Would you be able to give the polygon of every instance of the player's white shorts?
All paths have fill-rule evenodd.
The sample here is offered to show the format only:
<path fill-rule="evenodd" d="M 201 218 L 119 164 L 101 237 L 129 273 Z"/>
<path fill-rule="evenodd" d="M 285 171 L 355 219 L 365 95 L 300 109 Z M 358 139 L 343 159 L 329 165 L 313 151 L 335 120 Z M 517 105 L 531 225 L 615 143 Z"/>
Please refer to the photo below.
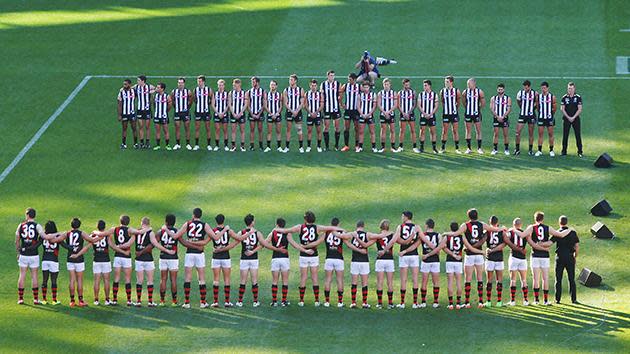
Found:
<path fill-rule="evenodd" d="M 199 268 L 205 268 L 206 265 L 205 260 L 205 254 L 203 253 L 188 253 L 186 254 L 185 255 L 185 267 L 188 268 L 194 267 Z"/>
<path fill-rule="evenodd" d="M 112 269 L 111 263 L 109 262 L 93 262 L 93 274 L 100 274 L 111 273 Z"/>
<path fill-rule="evenodd" d="M 80 272 L 84 272 L 85 268 L 85 264 L 84 262 L 76 263 L 68 262 L 67 265 L 67 270 L 70 271 Z"/>
<path fill-rule="evenodd" d="M 310 267 L 314 267 L 319 266 L 319 257 L 317 256 L 300 256 L 299 259 L 299 267 L 301 268 Z"/>
<path fill-rule="evenodd" d="M 54 261 L 48 261 L 44 260 L 46 261 L 42 261 L 42 271 L 48 271 L 54 273 L 60 272 L 59 271 L 59 263 Z"/>
<path fill-rule="evenodd" d="M 350 271 L 352 275 L 366 275 L 370 273 L 370 267 L 369 262 L 351 262 L 351 269 Z"/>
<path fill-rule="evenodd" d="M 177 271 L 179 268 L 179 260 L 177 259 L 159 259 L 159 270 L 162 271 Z"/>
<path fill-rule="evenodd" d="M 231 269 L 231 259 L 214 259 L 214 257 L 211 261 L 211 268 L 224 268 Z"/>
<path fill-rule="evenodd" d="M 113 268 L 130 268 L 132 267 L 131 260 L 130 258 L 116 257 L 114 257 Z"/>
<path fill-rule="evenodd" d="M 247 259 L 245 260 L 241 259 L 243 260 L 240 260 L 240 264 L 239 266 L 240 270 L 257 270 L 259 267 L 259 261 L 258 259 L 248 260 Z"/>
<path fill-rule="evenodd" d="M 394 260 L 392 259 L 377 259 L 375 263 L 375 271 L 378 272 L 383 272 L 392 273 L 395 271 L 395 267 Z"/>
<path fill-rule="evenodd" d="M 290 269 L 290 263 L 289 258 L 282 257 L 284 258 L 272 258 L 271 263 L 271 270 L 272 272 L 285 271 L 289 271 Z"/>
<path fill-rule="evenodd" d="M 326 271 L 343 271 L 344 269 L 344 260 L 340 259 L 328 258 L 325 260 L 324 269 Z"/>
<path fill-rule="evenodd" d="M 18 265 L 23 268 L 26 267 L 34 269 L 39 267 L 39 255 L 29 256 L 20 255 L 18 259 Z"/>
<path fill-rule="evenodd" d="M 447 273 L 457 273 L 462 274 L 463 272 L 462 262 L 449 262 L 447 261 L 445 265 L 446 274 Z"/>
<path fill-rule="evenodd" d="M 420 271 L 423 273 L 439 273 L 440 271 L 440 262 L 426 262 L 422 261 L 421 264 Z"/>
<path fill-rule="evenodd" d="M 525 259 L 521 259 L 510 256 L 508 262 L 508 266 L 510 271 L 525 270 L 527 270 L 527 260 Z"/>
<path fill-rule="evenodd" d="M 548 269 L 550 266 L 550 259 L 547 257 L 530 257 L 530 264 L 532 269 L 537 268 L 544 268 Z"/>
<path fill-rule="evenodd" d="M 496 261 L 486 260 L 486 271 L 500 271 L 504 270 L 504 262 L 502 261 Z"/>
<path fill-rule="evenodd" d="M 483 265 L 484 263 L 484 256 L 480 254 L 471 255 L 467 254 L 465 257 L 464 261 L 464 265 L 466 266 Z"/>
<path fill-rule="evenodd" d="M 138 271 L 152 271 L 155 269 L 155 265 L 153 261 L 140 261 L 136 260 L 135 263 L 135 270 Z"/>
<path fill-rule="evenodd" d="M 399 268 L 415 267 L 419 267 L 419 263 L 420 263 L 418 255 L 404 255 L 401 257 L 399 257 Z"/>

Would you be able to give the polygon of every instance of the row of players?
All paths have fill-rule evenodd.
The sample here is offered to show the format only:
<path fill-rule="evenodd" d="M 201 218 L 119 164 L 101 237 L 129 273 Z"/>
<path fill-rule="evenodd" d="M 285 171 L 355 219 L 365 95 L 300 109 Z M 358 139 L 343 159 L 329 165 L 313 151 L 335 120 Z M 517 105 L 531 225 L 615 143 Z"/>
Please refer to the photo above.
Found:
<path fill-rule="evenodd" d="M 174 111 L 176 142 L 172 149 L 181 149 L 181 126 L 184 126 L 187 150 L 198 150 L 202 122 L 205 126 L 208 151 L 218 151 L 220 147 L 220 134 L 223 133 L 223 143 L 225 151 L 236 151 L 236 133 L 240 131 L 240 150 L 245 151 L 245 122 L 249 120 L 249 132 L 250 150 L 254 150 L 255 135 L 258 131 L 259 150 L 271 151 L 272 133 L 275 127 L 277 151 L 288 153 L 294 125 L 297 132 L 300 152 L 310 152 L 315 127 L 318 153 L 329 149 L 331 121 L 334 129 L 334 150 L 340 150 L 342 108 L 344 121 L 344 145 L 340 151 L 349 151 L 350 125 L 354 125 L 356 152 L 362 151 L 367 126 L 373 152 L 384 152 L 388 133 L 392 152 L 402 152 L 408 125 L 414 153 L 424 152 L 425 139 L 428 131 L 434 153 L 444 153 L 450 129 L 457 153 L 462 153 L 459 149 L 459 106 L 464 110 L 466 153 L 472 153 L 471 145 L 473 128 L 476 133 L 478 154 L 483 154 L 481 125 L 482 111 L 486 105 L 485 92 L 478 87 L 474 78 L 468 79 L 466 89 L 461 92 L 453 86 L 453 76 L 444 77 L 444 88 L 434 93 L 431 80 L 424 80 L 422 90 L 416 94 L 409 79 L 403 79 L 401 91 L 394 91 L 388 78 L 383 79 L 383 89 L 376 94 L 367 82 L 358 84 L 356 74 L 349 74 L 347 83 L 341 84 L 335 80 L 335 71 L 328 71 L 326 80 L 320 84 L 314 79 L 309 82 L 309 88 L 304 90 L 298 86 L 298 78 L 296 74 L 289 76 L 289 86 L 280 93 L 277 81 L 271 80 L 268 92 L 261 88 L 259 78 L 251 77 L 251 89 L 242 90 L 240 78 L 232 81 L 232 91 L 227 91 L 225 80 L 218 80 L 216 91 L 209 87 L 204 76 L 197 77 L 197 87 L 192 90 L 186 88 L 186 78 L 180 77 L 176 88 L 167 93 L 165 84 L 161 82 L 154 86 L 147 83 L 145 76 L 139 76 L 134 87 L 129 79 L 125 80 L 118 94 L 118 118 L 122 123 L 122 148 L 126 148 L 126 137 L 128 126 L 132 128 L 135 148 L 150 148 L 150 119 L 155 123 L 156 151 L 161 148 L 161 135 L 164 134 L 167 150 L 171 150 L 168 125 L 170 109 Z M 521 131 L 526 124 L 529 132 L 529 154 L 533 156 L 534 126 L 538 125 L 538 157 L 542 154 L 544 130 L 548 131 L 550 155 L 554 157 L 554 117 L 557 107 L 556 96 L 549 92 L 549 84 L 542 81 L 540 94 L 532 89 L 530 80 L 525 80 L 516 97 L 519 110 L 514 155 L 520 154 Z M 492 154 L 498 154 L 499 135 L 502 131 L 505 155 L 509 155 L 509 115 L 512 111 L 512 100 L 505 92 L 505 85 L 500 83 L 490 101 L 494 129 Z M 561 100 L 562 115 L 571 121 L 579 116 L 581 111 L 581 97 L 575 94 L 575 84 L 569 83 L 567 93 Z M 442 119 L 441 149 L 437 150 L 436 113 L 441 105 L 443 114 Z M 374 116 L 377 109 L 380 113 L 380 148 L 377 148 Z M 282 113 L 284 109 L 287 124 L 285 144 L 282 148 Z M 304 111 L 306 111 L 307 145 L 304 149 L 302 125 Z M 416 108 L 420 115 L 419 148 L 416 137 Z M 191 121 L 194 112 L 195 142 L 191 145 Z M 263 147 L 263 123 L 267 120 L 266 147 Z M 394 130 L 397 111 L 400 121 L 399 131 Z M 211 121 L 214 121 L 214 147 L 212 143 Z M 231 124 L 231 147 L 228 143 L 228 128 Z M 565 105 L 580 108 L 566 110 Z M 322 148 L 322 134 L 325 142 Z"/>
<path fill-rule="evenodd" d="M 313 287 L 315 306 L 319 306 L 318 257 L 317 246 L 322 243 L 326 244 L 324 306 L 330 306 L 330 292 L 334 274 L 337 283 L 338 307 L 343 307 L 344 271 L 343 245 L 352 250 L 351 275 L 351 307 L 356 307 L 358 283 L 362 286 L 363 308 L 368 308 L 368 277 L 370 270 L 368 248 L 374 244 L 378 250 L 376 264 L 378 309 L 383 307 L 383 288 L 386 281 L 389 308 L 393 308 L 394 245 L 399 244 L 400 292 L 399 308 L 404 308 L 408 271 L 411 272 L 413 287 L 413 308 L 426 307 L 427 285 L 430 276 L 433 284 L 433 307 L 439 307 L 440 252 L 446 253 L 446 272 L 448 279 L 448 309 L 470 308 L 471 280 L 476 275 L 479 307 L 490 307 L 493 284 L 496 278 L 497 306 L 502 307 L 503 247 L 511 248 L 509 260 L 511 305 L 515 305 L 517 275 L 520 279 L 524 306 L 528 305 L 526 244 L 532 247 L 530 263 L 533 274 L 535 304 L 539 303 L 540 284 L 542 280 L 544 305 L 549 305 L 548 292 L 549 249 L 554 238 L 562 238 L 575 231 L 567 227 L 566 217 L 560 217 L 560 231 L 544 224 L 544 213 L 535 212 L 535 223 L 522 230 L 522 221 L 516 217 L 511 228 L 499 226 L 498 217 L 492 216 L 489 224 L 478 221 L 477 209 L 468 210 L 468 221 L 460 225 L 453 221 L 448 232 L 437 233 L 433 219 L 427 219 L 424 230 L 413 222 L 413 214 L 409 211 L 402 212 L 401 223 L 393 232 L 389 220 L 381 220 L 378 233 L 367 232 L 363 221 L 358 221 L 354 231 L 346 231 L 339 226 L 339 220 L 334 217 L 330 225 L 317 225 L 314 213 L 307 211 L 304 216 L 304 223 L 293 227 L 285 227 L 285 221 L 279 218 L 274 229 L 265 237 L 255 226 L 254 216 L 250 214 L 244 217 L 245 228 L 237 232 L 224 224 L 224 216 L 220 214 L 215 219 L 217 226 L 213 228 L 201 220 L 202 210 L 195 208 L 191 219 L 176 229 L 174 215 L 167 214 L 164 227 L 153 230 L 147 217 L 143 218 L 140 230 L 129 227 L 129 216 L 121 216 L 120 225 L 106 230 L 104 221 L 98 221 L 98 229 L 89 234 L 80 230 L 81 222 L 76 218 L 71 220 L 71 231 L 57 232 L 54 222 L 49 221 L 44 228 L 35 222 L 35 210 L 27 209 L 25 221 L 18 226 L 16 233 L 16 247 L 20 272 L 18 284 L 19 304 L 23 304 L 24 280 L 30 267 L 35 305 L 39 304 L 37 274 L 39 265 L 38 246 L 43 243 L 44 251 L 42 266 L 44 278 L 42 285 L 43 303 L 47 303 L 47 285 L 49 276 L 52 284 L 52 304 L 59 304 L 57 298 L 58 254 L 60 245 L 68 249 L 67 268 L 70 274 L 70 307 L 75 306 L 75 289 L 78 293 L 78 307 L 86 306 L 83 296 L 84 255 L 93 247 L 94 304 L 98 306 L 101 279 L 104 283 L 105 305 L 116 305 L 120 279 L 124 276 L 128 306 L 140 306 L 144 279 L 147 279 L 148 307 L 158 306 L 153 302 L 154 264 L 152 249 L 159 248 L 160 292 L 160 305 L 164 306 L 168 279 L 170 278 L 172 306 L 177 306 L 178 243 L 186 247 L 183 308 L 189 308 L 193 270 L 197 272 L 201 308 L 219 306 L 219 281 L 223 274 L 225 307 L 232 307 L 230 300 L 231 261 L 229 250 L 241 244 L 240 283 L 236 306 L 242 307 L 247 280 L 251 279 L 253 306 L 258 307 L 258 252 L 264 247 L 273 251 L 271 264 L 272 280 L 272 306 L 278 306 L 278 284 L 282 278 L 281 306 L 288 306 L 289 245 L 300 251 L 299 262 L 300 271 L 299 306 L 303 306 L 307 279 L 310 271 Z M 213 302 L 210 306 L 206 300 L 205 270 L 206 266 L 204 248 L 211 240 L 215 246 L 212 253 L 213 287 Z M 131 254 L 135 247 L 136 292 L 137 301 L 132 303 L 131 288 L 132 263 Z M 114 261 L 113 298 L 109 297 L 111 268 L 109 248 L 115 251 Z M 418 272 L 422 272 L 421 303 L 418 302 Z M 487 272 L 486 302 L 483 295 L 484 264 Z M 465 277 L 464 289 L 465 297 L 462 304 L 462 273 Z M 299 242 L 293 241 L 292 234 L 299 234 Z"/>

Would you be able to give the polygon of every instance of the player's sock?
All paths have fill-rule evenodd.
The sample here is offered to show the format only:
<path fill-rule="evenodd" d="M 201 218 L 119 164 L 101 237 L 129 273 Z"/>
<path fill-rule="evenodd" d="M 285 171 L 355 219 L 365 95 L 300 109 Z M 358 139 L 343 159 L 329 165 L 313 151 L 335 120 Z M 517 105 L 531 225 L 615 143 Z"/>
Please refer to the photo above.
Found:
<path fill-rule="evenodd" d="M 516 143 L 515 145 L 515 149 L 516 151 L 520 151 L 520 143 Z"/>
<path fill-rule="evenodd" d="M 250 150 L 253 150 L 254 148 L 254 143 L 252 142 L 250 142 Z"/>
<path fill-rule="evenodd" d="M 393 305 L 393 291 L 388 291 L 387 293 L 388 299 L 388 303 L 389 305 Z"/>
<path fill-rule="evenodd" d="M 206 301 L 207 289 L 206 284 L 199 284 L 200 300 L 200 302 L 205 303 Z"/>
<path fill-rule="evenodd" d="M 323 136 L 326 149 L 328 150 L 329 148 L 329 144 L 330 136 L 329 132 L 323 132 Z"/>
<path fill-rule="evenodd" d="M 122 137 L 122 144 L 125 145 L 126 145 L 126 137 Z"/>
<path fill-rule="evenodd" d="M 281 140 L 279 140 L 275 141 L 277 142 L 277 148 L 280 148 L 281 146 Z"/>
<path fill-rule="evenodd" d="M 534 297 L 536 302 L 540 301 L 539 300 L 539 296 L 540 288 L 533 288 L 534 292 Z"/>
<path fill-rule="evenodd" d="M 160 139 L 156 139 L 156 146 L 160 146 Z"/>
<path fill-rule="evenodd" d="M 238 298 L 238 302 L 242 302 L 243 298 L 246 288 L 246 284 L 241 284 L 239 285 Z"/>
<path fill-rule="evenodd" d="M 381 142 L 381 149 L 385 149 L 385 142 Z"/>
<path fill-rule="evenodd" d="M 363 304 L 367 304 L 368 298 L 368 286 L 363 286 L 362 288 L 362 292 Z"/>
<path fill-rule="evenodd" d="M 405 304 L 405 301 L 406 289 L 401 289 L 400 292 L 400 302 L 401 304 Z"/>
<path fill-rule="evenodd" d="M 338 303 L 343 303 L 343 296 L 344 292 L 339 290 L 337 291 L 338 297 Z"/>
<path fill-rule="evenodd" d="M 219 144 L 219 139 L 215 139 L 215 144 L 218 148 Z"/>
<path fill-rule="evenodd" d="M 130 302 L 131 300 L 131 283 L 126 283 L 125 285 L 125 289 L 127 297 L 127 301 Z"/>
<path fill-rule="evenodd" d="M 549 148 L 550 152 L 554 150 L 554 145 L 550 145 Z"/>
<path fill-rule="evenodd" d="M 326 290 L 325 288 L 324 292 L 325 298 L 325 302 L 328 303 L 330 302 L 330 290 Z"/>
<path fill-rule="evenodd" d="M 382 305 L 383 290 L 381 289 L 382 290 L 377 289 L 376 294 L 377 292 L 377 301 L 379 305 Z"/>
<path fill-rule="evenodd" d="M 343 136 L 344 134 L 344 145 L 347 146 L 348 146 L 349 142 L 349 131 L 344 131 Z"/>
<path fill-rule="evenodd" d="M 75 301 L 75 295 L 76 294 L 72 293 L 70 295 L 70 300 L 73 304 Z"/>
<path fill-rule="evenodd" d="M 435 151 L 436 149 L 436 142 L 434 141 L 432 141 L 432 147 Z"/>
<path fill-rule="evenodd" d="M 538 151 L 541 152 L 542 152 L 542 145 L 538 145 Z"/>
<path fill-rule="evenodd" d="M 310 149 L 311 145 L 311 140 L 309 139 L 307 139 L 307 147 L 309 147 Z"/>
<path fill-rule="evenodd" d="M 231 141 L 231 146 L 232 148 L 236 148 L 236 142 L 235 141 Z"/>
<path fill-rule="evenodd" d="M 261 141 L 259 141 L 259 147 L 262 151 L 263 147 L 263 142 Z"/>
<path fill-rule="evenodd" d="M 153 303 L 153 297 L 154 285 L 152 284 L 148 284 L 147 287 L 148 297 L 148 301 L 149 303 Z"/>
<path fill-rule="evenodd" d="M 357 285 L 356 284 L 352 284 L 351 287 L 351 302 L 354 304 L 356 304 L 357 289 Z"/>
<path fill-rule="evenodd" d="M 160 290 L 160 300 L 161 302 L 165 302 L 166 291 L 164 290 Z"/>
<path fill-rule="evenodd" d="M 277 298 L 278 288 L 277 284 L 272 284 L 272 302 L 277 302 Z"/>
<path fill-rule="evenodd" d="M 526 286 L 522 288 L 523 293 L 524 301 L 528 301 L 528 287 Z"/>
<path fill-rule="evenodd" d="M 214 303 L 218 303 L 219 297 L 219 285 L 214 285 L 213 283 L 213 301 Z"/>
<path fill-rule="evenodd" d="M 199 138 L 195 138 L 195 145 L 199 145 Z"/>
<path fill-rule="evenodd" d="M 282 288 L 282 301 L 285 302 L 287 301 L 288 289 L 288 285 L 283 285 Z"/>
<path fill-rule="evenodd" d="M 299 147 L 302 148 L 303 148 L 303 140 L 299 140 Z"/>
<path fill-rule="evenodd" d="M 449 306 L 452 306 L 453 304 L 453 296 L 448 296 Z"/>
<path fill-rule="evenodd" d="M 464 286 L 465 294 L 465 303 L 469 303 L 470 301 L 471 283 L 469 282 L 465 282 L 465 288 Z"/>
<path fill-rule="evenodd" d="M 359 142 L 358 144 L 359 148 L 362 148 L 363 147 L 363 143 Z"/>
<path fill-rule="evenodd" d="M 322 142 L 319 138 L 317 141 L 317 147 L 320 148 L 321 148 L 321 142 Z M 330 148 L 326 147 L 326 151 L 327 150 Z"/>
<path fill-rule="evenodd" d="M 413 146 L 414 150 L 417 146 L 417 144 L 414 140 Z"/>
<path fill-rule="evenodd" d="M 461 297 L 462 296 L 458 295 L 456 297 L 456 303 L 457 305 L 461 305 Z"/>
<path fill-rule="evenodd" d="M 413 296 L 413 303 L 416 304 L 417 304 L 418 294 L 418 288 L 412 288 Z"/>
<path fill-rule="evenodd" d="M 459 140 L 456 140 L 455 143 L 455 148 L 458 149 L 459 149 Z"/>
<path fill-rule="evenodd" d="M 441 149 L 444 150 L 445 150 L 446 142 L 446 140 L 442 140 L 441 143 Z"/>
<path fill-rule="evenodd" d="M 335 141 L 335 148 L 339 148 L 340 132 L 336 132 L 334 133 Z"/>
<path fill-rule="evenodd" d="M 207 140 L 207 146 L 211 146 L 211 140 L 209 137 Z M 218 140 L 217 142 L 217 147 L 218 145 Z"/>
<path fill-rule="evenodd" d="M 395 149 L 396 148 L 395 145 L 396 145 L 395 142 L 391 142 L 390 147 L 391 145 L 391 149 Z"/>
<path fill-rule="evenodd" d="M 544 290 L 543 288 L 543 292 L 544 302 L 548 302 L 548 300 L 549 290 Z"/>
<path fill-rule="evenodd" d="M 433 287 L 434 303 L 438 303 L 439 296 L 439 292 L 440 288 L 435 286 Z"/>
<path fill-rule="evenodd" d="M 170 139 L 165 139 L 165 142 L 167 146 L 170 145 Z"/>
<path fill-rule="evenodd" d="M 47 299 L 47 288 L 46 284 L 42 284 L 41 289 L 42 297 L 45 302 Z"/>
<path fill-rule="evenodd" d="M 530 152 L 533 151 L 533 144 L 529 144 L 528 152 L 529 150 Z"/>
<path fill-rule="evenodd" d="M 267 148 L 270 148 L 271 144 L 271 140 L 267 140 L 266 143 Z"/>
<path fill-rule="evenodd" d="M 424 147 L 425 143 L 426 142 L 422 141 L 420 143 L 420 149 L 423 150 L 424 150 Z"/>
<path fill-rule="evenodd" d="M 224 298 L 226 303 L 230 302 L 230 285 L 224 285 Z"/>
<path fill-rule="evenodd" d="M 422 303 L 426 303 L 426 301 L 427 289 L 421 289 L 421 301 Z"/>
<path fill-rule="evenodd" d="M 223 143 L 224 141 L 224 147 L 227 147 L 228 145 L 228 139 L 224 139 Z"/>
<path fill-rule="evenodd" d="M 497 282 L 496 288 L 497 294 L 497 301 L 500 302 L 502 301 L 502 292 L 503 284 L 501 282 Z"/>
<path fill-rule="evenodd" d="M 515 300 L 516 290 L 516 286 L 512 286 L 510 287 L 511 301 L 514 302 Z"/>
<path fill-rule="evenodd" d="M 355 139 L 355 146 L 358 146 L 359 144 L 359 143 L 358 139 Z"/>
<path fill-rule="evenodd" d="M 471 139 L 464 139 L 466 140 L 466 144 L 468 149 L 471 149 Z"/>
<path fill-rule="evenodd" d="M 176 139 L 176 144 L 179 145 L 180 145 L 180 139 Z"/>
<path fill-rule="evenodd" d="M 142 284 L 136 284 L 136 288 L 137 302 L 139 303 L 141 302 L 142 288 Z"/>
<path fill-rule="evenodd" d="M 135 144 L 139 143 L 138 142 L 138 140 L 137 136 L 135 136 L 133 137 L 134 143 Z"/>
<path fill-rule="evenodd" d="M 507 150 L 509 149 L 509 144 L 505 143 L 507 144 L 504 144 L 504 149 Z"/>
<path fill-rule="evenodd" d="M 32 289 L 33 297 L 35 301 L 38 301 L 39 289 L 39 287 L 33 287 Z"/>
<path fill-rule="evenodd" d="M 290 141 L 287 140 L 285 143 L 286 148 L 288 149 L 290 145 Z"/>
<path fill-rule="evenodd" d="M 486 295 L 487 301 L 491 301 L 492 287 L 492 283 L 488 282 L 486 285 Z"/>
<path fill-rule="evenodd" d="M 482 145 L 482 140 L 480 139 L 477 140 L 477 145 L 478 149 L 481 149 Z"/>
<path fill-rule="evenodd" d="M 371 144 L 373 150 L 376 146 L 376 143 L 375 142 Z"/>
<path fill-rule="evenodd" d="M 52 296 L 53 301 L 57 301 L 57 293 L 58 291 L 57 284 L 58 283 L 54 282 L 51 284 Z"/>
<path fill-rule="evenodd" d="M 319 287 L 318 285 L 314 285 L 312 288 L 313 290 L 315 301 L 315 302 L 319 302 Z"/>
<path fill-rule="evenodd" d="M 257 283 L 252 285 L 252 292 L 253 300 L 254 302 L 258 302 L 258 294 L 259 288 Z"/>
<path fill-rule="evenodd" d="M 242 142 L 240 144 L 241 149 L 244 149 L 245 144 L 246 143 Z"/>
<path fill-rule="evenodd" d="M 403 144 L 401 141 L 399 144 L 399 148 L 403 149 L 401 148 L 403 148 Z"/>
<path fill-rule="evenodd" d="M 479 302 L 483 302 L 483 281 L 478 281 L 477 284 L 477 290 L 478 294 Z"/>
<path fill-rule="evenodd" d="M 177 291 L 171 291 L 172 299 L 172 303 L 177 304 Z"/>
<path fill-rule="evenodd" d="M 189 304 L 190 302 L 190 296 L 191 286 L 190 282 L 186 282 L 185 281 L 184 286 L 185 304 Z"/>
<path fill-rule="evenodd" d="M 299 287 L 299 294 L 300 302 L 303 302 L 304 300 L 305 291 L 306 287 Z"/>
<path fill-rule="evenodd" d="M 498 143 L 493 143 L 493 150 L 496 150 L 494 151 L 498 150 Z"/>
<path fill-rule="evenodd" d="M 117 302 L 117 297 L 119 288 L 119 284 L 118 282 L 114 282 L 113 285 L 113 293 L 112 291 L 113 301 L 116 302 Z"/>

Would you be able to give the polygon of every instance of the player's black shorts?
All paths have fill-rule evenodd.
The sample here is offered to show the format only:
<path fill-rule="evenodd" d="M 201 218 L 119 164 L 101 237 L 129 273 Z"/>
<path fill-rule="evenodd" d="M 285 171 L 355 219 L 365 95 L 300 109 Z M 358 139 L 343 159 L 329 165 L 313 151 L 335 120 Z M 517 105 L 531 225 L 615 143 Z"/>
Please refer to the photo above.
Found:
<path fill-rule="evenodd" d="M 519 115 L 518 119 L 518 123 L 521 124 L 536 124 L 536 118 L 534 115 L 530 116 L 527 116 Z"/>
<path fill-rule="evenodd" d="M 266 119 L 268 123 L 280 123 L 282 121 L 282 117 L 281 114 L 278 114 L 275 118 L 270 114 L 268 114 Z"/>
<path fill-rule="evenodd" d="M 136 118 L 142 120 L 146 120 L 151 119 L 151 111 L 149 110 L 138 110 L 136 114 Z"/>
<path fill-rule="evenodd" d="M 391 124 L 395 122 L 395 115 L 396 114 L 392 113 L 389 118 L 385 117 L 382 113 L 380 116 L 380 124 Z"/>
<path fill-rule="evenodd" d="M 303 118 L 303 112 L 301 111 L 299 111 L 297 115 L 294 117 L 291 112 L 287 110 L 285 114 L 285 119 L 289 122 L 298 122 L 296 123 L 302 122 Z"/>
<path fill-rule="evenodd" d="M 229 114 L 226 112 L 223 117 L 224 118 L 219 117 L 219 116 L 215 111 L 213 119 L 215 123 L 228 123 L 229 121 Z"/>
<path fill-rule="evenodd" d="M 307 126 L 318 126 L 322 123 L 321 122 L 322 117 L 320 112 L 317 112 L 317 113 L 316 117 L 312 118 L 310 114 L 307 114 L 307 118 L 306 122 Z"/>
<path fill-rule="evenodd" d="M 169 118 L 167 117 L 154 117 L 153 120 L 154 123 L 157 124 L 164 125 L 169 124 Z"/>
<path fill-rule="evenodd" d="M 189 121 L 190 119 L 190 115 L 189 111 L 186 111 L 182 112 L 175 112 L 174 115 L 174 121 Z"/>
<path fill-rule="evenodd" d="M 443 114 L 443 123 L 455 123 L 459 122 L 459 118 L 458 114 Z"/>
<path fill-rule="evenodd" d="M 374 124 L 374 120 L 373 116 L 370 116 L 366 118 L 359 116 L 358 118 L 358 122 L 361 124 L 366 124 L 370 125 Z"/>
<path fill-rule="evenodd" d="M 210 113 L 208 112 L 195 112 L 195 120 L 200 121 L 209 121 L 210 119 Z"/>
<path fill-rule="evenodd" d="M 323 117 L 323 119 L 338 119 L 342 116 L 341 115 L 339 111 L 334 111 L 336 112 L 324 112 Z"/>
<path fill-rule="evenodd" d="M 359 118 L 359 114 L 358 110 L 345 110 L 344 113 L 344 119 L 347 120 L 356 120 Z"/>
<path fill-rule="evenodd" d="M 244 114 L 239 117 L 241 118 L 236 118 L 232 113 L 231 115 L 230 113 L 229 118 L 230 123 L 234 123 L 243 124 L 246 122 L 246 118 Z"/>
<path fill-rule="evenodd" d="M 248 113 L 248 120 L 254 122 L 258 121 L 262 121 L 264 120 L 264 116 L 263 112 L 261 112 L 259 117 L 258 118 L 254 117 L 251 113 Z"/>
<path fill-rule="evenodd" d="M 508 117 L 505 117 L 503 121 L 504 122 L 499 122 L 496 117 L 493 120 L 493 127 L 496 128 L 508 128 L 509 126 L 509 124 Z"/>
<path fill-rule="evenodd" d="M 481 113 L 474 115 L 470 115 L 466 114 L 465 117 L 465 122 L 470 123 L 478 123 L 482 121 L 482 117 Z"/>
<path fill-rule="evenodd" d="M 538 118 L 537 123 L 539 127 L 551 127 L 555 126 L 555 119 L 553 116 L 550 118 Z"/>
<path fill-rule="evenodd" d="M 405 118 L 401 112 L 400 115 L 400 120 L 401 122 L 404 121 L 414 122 L 416 118 L 413 112 L 411 112 L 408 117 L 409 118 Z"/>
<path fill-rule="evenodd" d="M 121 117 L 121 121 L 125 122 L 126 121 L 135 121 L 136 119 L 136 115 L 133 113 L 129 114 L 122 114 Z"/>
<path fill-rule="evenodd" d="M 436 126 L 436 121 L 435 117 L 428 117 L 430 118 L 421 117 L 420 120 L 420 126 L 430 126 L 428 127 Z"/>

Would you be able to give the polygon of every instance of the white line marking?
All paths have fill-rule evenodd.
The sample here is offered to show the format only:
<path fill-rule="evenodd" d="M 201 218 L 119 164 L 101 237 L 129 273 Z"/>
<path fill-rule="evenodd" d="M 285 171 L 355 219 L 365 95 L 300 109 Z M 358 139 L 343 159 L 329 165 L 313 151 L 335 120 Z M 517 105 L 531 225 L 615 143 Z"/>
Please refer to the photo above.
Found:
<path fill-rule="evenodd" d="M 629 69 L 629 61 L 630 57 L 624 56 L 617 56 L 616 59 L 616 73 L 620 75 L 626 74 L 630 74 Z"/>
<path fill-rule="evenodd" d="M 5 169 L 0 176 L 0 184 L 8 176 L 31 148 L 39 139 L 47 129 L 74 99 L 81 90 L 93 76 L 87 75 L 83 79 L 75 88 L 66 99 L 48 119 L 44 123 L 30 140 L 17 155 L 9 165 Z"/>
<path fill-rule="evenodd" d="M 453 75 L 456 77 L 463 78 L 474 77 L 478 79 L 498 79 L 505 80 L 516 79 L 520 80 L 529 79 L 547 79 L 584 80 L 628 80 L 630 77 L 606 76 L 487 76 L 465 75 Z M 382 75 L 383 78 L 386 77 L 393 79 L 401 79 L 405 78 L 414 79 L 435 79 L 444 78 L 444 76 L 429 75 L 425 76 L 394 76 Z M 148 75 L 147 78 L 159 78 L 172 79 L 181 77 L 192 78 L 196 78 L 198 75 Z M 247 75 L 205 75 L 206 78 L 211 79 L 230 78 L 234 77 L 241 78 L 247 78 L 254 75 L 249 74 Z M 133 78 L 137 76 L 137 74 L 131 75 L 92 75 L 91 78 Z M 280 79 L 284 78 L 288 79 L 289 75 L 256 75 L 259 79 Z M 326 76 L 321 75 L 300 75 L 301 77 L 308 78 L 326 78 Z"/>
<path fill-rule="evenodd" d="M 628 29 L 620 29 L 619 32 L 630 32 L 630 28 Z"/>

